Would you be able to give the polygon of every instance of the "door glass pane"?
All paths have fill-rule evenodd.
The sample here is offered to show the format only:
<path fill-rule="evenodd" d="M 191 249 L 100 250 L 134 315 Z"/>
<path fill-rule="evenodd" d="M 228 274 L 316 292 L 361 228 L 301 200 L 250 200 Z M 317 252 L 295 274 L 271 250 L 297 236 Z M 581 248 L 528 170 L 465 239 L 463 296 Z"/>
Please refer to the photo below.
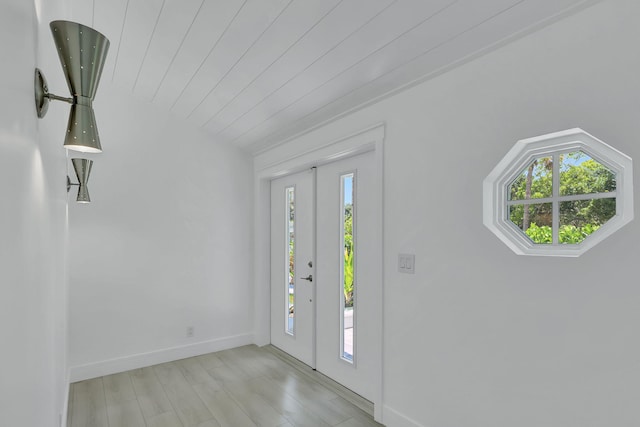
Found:
<path fill-rule="evenodd" d="M 285 319 L 287 319 L 285 327 L 288 334 L 294 335 L 295 315 L 294 309 L 295 299 L 295 187 L 288 187 L 286 190 L 286 236 L 286 267 L 288 274 L 286 275 L 287 279 L 285 292 L 286 298 L 285 308 L 286 307 Z"/>
<path fill-rule="evenodd" d="M 341 341 L 341 358 L 352 363 L 354 359 L 354 341 L 355 291 L 355 256 L 356 244 L 354 231 L 355 225 L 354 173 L 341 175 L 341 222 L 342 250 L 341 256 L 342 260 L 341 264 L 342 268 L 341 299 L 341 329 L 340 333 Z"/>

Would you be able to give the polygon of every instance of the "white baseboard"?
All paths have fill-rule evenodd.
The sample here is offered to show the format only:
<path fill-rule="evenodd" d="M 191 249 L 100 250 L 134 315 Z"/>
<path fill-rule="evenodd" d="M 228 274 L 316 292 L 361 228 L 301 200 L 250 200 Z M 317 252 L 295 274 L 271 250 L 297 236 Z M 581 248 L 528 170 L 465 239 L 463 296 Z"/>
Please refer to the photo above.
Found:
<path fill-rule="evenodd" d="M 383 424 L 388 427 L 426 427 L 414 420 L 406 416 L 386 405 L 384 405 L 383 416 Z"/>
<path fill-rule="evenodd" d="M 169 348 L 96 362 L 77 366 L 70 367 L 70 382 L 75 382 L 153 365 L 233 348 L 253 343 L 253 334 L 239 335 L 201 342 L 183 346 Z"/>
<path fill-rule="evenodd" d="M 69 398 L 70 388 L 70 371 L 71 370 L 67 369 L 66 376 L 66 382 L 65 380 L 66 385 L 64 395 L 63 408 L 62 406 L 60 425 L 59 427 L 66 427 L 68 423 Z"/>

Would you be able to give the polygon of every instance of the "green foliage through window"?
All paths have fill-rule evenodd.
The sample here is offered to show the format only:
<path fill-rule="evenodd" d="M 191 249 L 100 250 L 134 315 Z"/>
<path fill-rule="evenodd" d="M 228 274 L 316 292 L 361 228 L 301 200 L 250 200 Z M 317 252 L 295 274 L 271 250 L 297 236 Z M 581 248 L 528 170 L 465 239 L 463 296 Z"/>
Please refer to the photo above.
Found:
<path fill-rule="evenodd" d="M 352 204 L 347 204 L 345 207 L 344 230 L 344 289 L 345 307 L 353 307 L 354 275 L 354 257 L 353 234 L 353 225 Z"/>
<path fill-rule="evenodd" d="M 616 197 L 603 197 L 607 193 L 616 192 L 616 176 L 608 168 L 581 151 L 556 155 L 559 165 L 554 168 L 553 157 L 545 157 L 536 159 L 516 177 L 509 187 L 509 197 L 510 203 L 509 219 L 522 230 L 535 244 L 553 244 L 553 220 L 554 204 L 558 203 L 558 244 L 578 244 L 612 218 L 616 213 Z M 558 188 L 554 190 L 553 173 L 558 173 Z M 524 203 L 528 200 L 547 199 L 537 203 Z M 562 198 L 574 198 L 569 201 Z"/>

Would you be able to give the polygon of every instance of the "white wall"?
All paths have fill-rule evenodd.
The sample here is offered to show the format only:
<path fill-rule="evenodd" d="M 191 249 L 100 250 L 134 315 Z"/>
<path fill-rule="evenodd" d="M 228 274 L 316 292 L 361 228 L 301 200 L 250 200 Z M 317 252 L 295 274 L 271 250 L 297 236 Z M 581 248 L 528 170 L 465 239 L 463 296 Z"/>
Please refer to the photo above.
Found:
<path fill-rule="evenodd" d="M 70 355 L 73 381 L 252 342 L 252 296 L 249 285 L 251 275 L 252 191 L 253 176 L 249 157 L 239 150 L 218 144 L 191 126 L 111 85 L 108 77 L 103 76 L 94 105 L 104 153 L 90 156 L 94 161 L 89 186 L 92 203 L 88 205 L 70 204 Z M 195 337 L 186 337 L 187 326 L 195 327 Z"/>
<path fill-rule="evenodd" d="M 40 67 L 38 22 L 47 13 L 56 10 L 58 2 L 50 2 L 36 14 L 34 3 L 21 0 L 7 0 L 0 7 L 0 57 L 6 58 L 0 70 L 0 192 L 2 199 L 0 219 L 0 425 L 34 427 L 59 426 L 66 400 L 66 311 L 65 244 L 66 228 L 65 155 L 61 139 L 50 138 L 46 126 L 36 118 L 33 97 L 33 71 L 37 62 Z"/>
<path fill-rule="evenodd" d="M 579 126 L 640 162 L 640 57 L 638 53 L 640 2 L 633 0 L 604 1 L 441 76 L 332 123 L 259 156 L 259 162 L 268 164 L 382 121 L 386 123 L 385 154 L 385 200 L 384 421 L 390 426 L 466 427 L 603 426 L 629 427 L 640 425 L 640 342 L 637 338 L 640 321 L 639 253 L 640 221 L 634 221 L 578 259 L 516 256 L 482 225 L 482 180 L 518 139 Z M 416 254 L 416 275 L 397 274 L 397 254 L 403 252 Z M 636 173 L 635 186 L 640 189 L 640 177 Z"/>

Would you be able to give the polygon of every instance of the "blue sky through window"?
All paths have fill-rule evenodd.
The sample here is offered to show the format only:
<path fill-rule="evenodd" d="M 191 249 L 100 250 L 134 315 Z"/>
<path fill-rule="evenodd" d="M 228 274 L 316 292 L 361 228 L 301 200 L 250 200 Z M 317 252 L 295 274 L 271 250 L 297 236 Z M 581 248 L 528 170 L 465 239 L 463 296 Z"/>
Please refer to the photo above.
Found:
<path fill-rule="evenodd" d="M 345 205 L 348 204 L 352 204 L 353 198 L 353 175 L 346 175 L 344 178 L 344 201 Z"/>

